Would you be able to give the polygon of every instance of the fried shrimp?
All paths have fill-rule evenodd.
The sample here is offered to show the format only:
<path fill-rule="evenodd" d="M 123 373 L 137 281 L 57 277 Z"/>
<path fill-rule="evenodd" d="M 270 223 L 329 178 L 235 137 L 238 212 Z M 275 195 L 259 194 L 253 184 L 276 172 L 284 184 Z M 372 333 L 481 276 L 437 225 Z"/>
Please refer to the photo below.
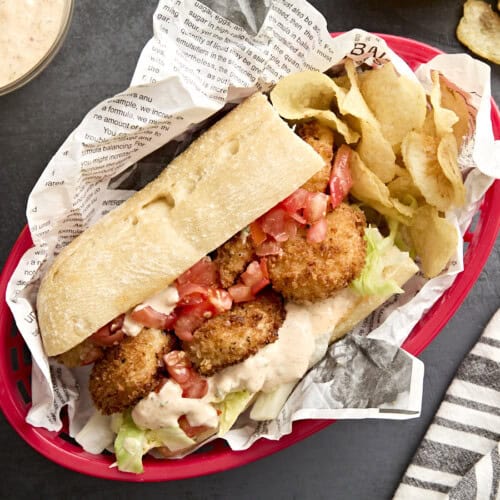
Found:
<path fill-rule="evenodd" d="M 333 150 L 334 138 L 333 131 L 329 128 L 321 124 L 317 120 L 313 120 L 297 125 L 296 132 L 302 139 L 315 149 L 316 152 L 322 157 L 325 162 L 325 166 L 306 182 L 302 187 L 307 190 L 313 192 L 324 192 L 328 185 L 331 172 L 331 164 L 333 157 Z"/>
<path fill-rule="evenodd" d="M 239 275 L 245 270 L 247 266 L 253 259 L 255 252 L 250 235 L 244 230 L 234 236 L 220 247 L 218 248 L 216 257 L 214 260 L 218 267 L 219 271 L 220 280 L 223 287 L 227 288 L 233 285 Z"/>
<path fill-rule="evenodd" d="M 90 394 L 96 406 L 102 413 L 107 415 L 123 411 L 132 406 L 156 388 L 160 382 L 160 369 L 163 363 L 162 356 L 172 350 L 175 345 L 175 337 L 171 334 L 166 334 L 158 330 L 144 328 L 140 334 L 135 337 L 127 337 L 117 345 L 106 350 L 104 357 L 95 363 L 90 376 L 89 385 Z"/>
<path fill-rule="evenodd" d="M 268 291 L 262 293 L 253 301 L 237 304 L 229 311 L 207 321 L 193 333 L 194 341 L 184 342 L 183 347 L 192 363 L 201 375 L 209 376 L 226 367 L 243 361 L 262 347 L 278 339 L 278 330 L 285 319 L 285 312 L 282 300 L 276 292 Z"/>
<path fill-rule="evenodd" d="M 282 247 L 283 253 L 278 256 L 270 256 L 267 263 L 272 287 L 277 291 L 281 292 L 285 298 L 298 303 L 311 302 L 327 298 L 336 291 L 345 287 L 359 275 L 365 263 L 366 253 L 366 243 L 364 239 L 364 231 L 366 224 L 364 215 L 358 208 L 342 204 L 326 216 L 328 226 L 326 238 L 321 243 L 311 243 L 306 240 L 305 230 L 300 230 L 296 236 L 283 243 Z"/>

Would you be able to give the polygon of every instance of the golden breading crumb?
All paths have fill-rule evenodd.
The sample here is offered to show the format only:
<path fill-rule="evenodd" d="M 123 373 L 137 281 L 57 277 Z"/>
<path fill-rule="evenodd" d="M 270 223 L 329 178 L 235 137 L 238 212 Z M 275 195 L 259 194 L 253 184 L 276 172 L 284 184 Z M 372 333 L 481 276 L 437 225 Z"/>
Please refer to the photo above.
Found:
<path fill-rule="evenodd" d="M 311 146 L 315 149 L 315 151 L 325 160 L 325 167 L 320 170 L 303 185 L 302 188 L 312 192 L 324 192 L 328 185 L 331 172 L 331 164 L 333 157 L 333 153 L 334 135 L 331 129 L 321 124 L 317 120 L 313 120 L 296 125 L 296 133 Z"/>
<path fill-rule="evenodd" d="M 282 244 L 283 253 L 279 256 L 270 256 L 267 261 L 271 284 L 274 289 L 282 293 L 285 298 L 298 303 L 314 302 L 329 297 L 336 291 L 345 287 L 359 275 L 365 263 L 366 253 L 366 243 L 364 239 L 364 230 L 366 226 L 366 220 L 360 209 L 343 204 L 327 215 L 328 230 L 325 240 L 319 243 L 307 243 L 305 230 L 299 230 L 298 235 Z"/>
<path fill-rule="evenodd" d="M 277 340 L 279 330 L 285 318 L 285 312 L 282 300 L 278 294 L 269 290 L 258 295 L 256 299 L 249 302 L 234 305 L 232 309 L 207 321 L 194 332 L 194 341 L 184 342 L 183 347 L 191 362 L 201 375 L 210 376 L 226 367 L 241 362 L 258 351 L 262 347 Z"/>
<path fill-rule="evenodd" d="M 163 366 L 162 356 L 172 350 L 175 345 L 175 337 L 171 334 L 166 334 L 158 330 L 144 328 L 140 334 L 135 337 L 127 337 L 116 346 L 106 350 L 104 358 L 94 363 L 89 382 L 89 390 L 96 407 L 104 414 L 108 415 L 122 411 L 134 405 L 157 387 L 161 378 L 159 370 Z"/>
<path fill-rule="evenodd" d="M 253 260 L 254 254 L 254 250 L 251 238 L 246 229 L 237 234 L 217 249 L 217 255 L 214 260 L 218 267 L 221 283 L 224 288 L 232 286 L 238 277 L 246 268 L 249 263 Z"/>

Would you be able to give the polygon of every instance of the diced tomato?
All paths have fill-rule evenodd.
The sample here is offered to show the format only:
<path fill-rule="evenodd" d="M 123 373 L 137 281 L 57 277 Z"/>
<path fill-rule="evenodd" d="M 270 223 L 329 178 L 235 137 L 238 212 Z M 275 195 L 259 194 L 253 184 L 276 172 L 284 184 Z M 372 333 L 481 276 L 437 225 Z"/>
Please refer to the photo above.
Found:
<path fill-rule="evenodd" d="M 209 301 L 205 301 L 195 305 L 184 306 L 178 309 L 177 312 L 178 317 L 175 323 L 174 330 L 178 338 L 184 341 L 190 341 L 193 339 L 192 332 L 201 326 L 205 320 L 211 318 L 214 314 L 214 306 Z"/>
<path fill-rule="evenodd" d="M 269 279 L 269 274 L 267 265 L 267 261 L 265 257 L 263 258 L 261 258 L 259 264 L 264 278 Z"/>
<path fill-rule="evenodd" d="M 322 241 L 325 239 L 327 232 L 327 222 L 325 218 L 323 218 L 313 224 L 307 231 L 306 239 L 310 243 L 317 243 Z"/>
<path fill-rule="evenodd" d="M 190 295 L 197 294 L 201 296 L 207 296 L 209 287 L 207 286 L 189 282 L 184 283 L 180 284 L 176 286 L 179 296 L 180 300 L 180 304 L 186 297 Z"/>
<path fill-rule="evenodd" d="M 295 214 L 290 214 L 290 217 L 294 220 L 300 224 L 301 224 L 305 225 L 307 222 L 304 216 L 303 216 L 298 213 L 293 213 Z"/>
<path fill-rule="evenodd" d="M 308 223 L 312 224 L 316 222 L 327 215 L 326 214 L 328 203 L 328 196 L 323 193 L 316 192 L 314 193 L 309 193 L 309 194 L 306 206 L 304 210 L 304 216 Z"/>
<path fill-rule="evenodd" d="M 251 286 L 263 278 L 263 273 L 259 262 L 254 260 L 247 266 L 246 270 L 242 273 L 241 278 L 242 282 L 247 286 Z"/>
<path fill-rule="evenodd" d="M 250 234 L 255 246 L 259 246 L 260 245 L 265 241 L 267 237 L 260 224 L 258 221 L 255 221 L 250 224 Z"/>
<path fill-rule="evenodd" d="M 232 299 L 230 295 L 226 290 L 222 289 L 210 289 L 209 292 L 208 299 L 214 308 L 216 313 L 221 313 L 231 309 L 232 303 Z"/>
<path fill-rule="evenodd" d="M 149 306 L 138 309 L 134 309 L 130 314 L 131 318 L 138 323 L 146 327 L 164 330 L 171 329 L 176 319 L 175 313 L 165 314 L 157 311 Z"/>
<path fill-rule="evenodd" d="M 241 279 L 244 285 L 250 288 L 252 296 L 255 295 L 262 289 L 270 283 L 270 280 L 264 275 L 263 266 L 267 275 L 267 267 L 265 263 L 262 267 L 259 261 L 252 261 L 247 267 L 246 271 L 241 275 Z M 247 296 L 249 291 L 246 291 Z"/>
<path fill-rule="evenodd" d="M 254 299 L 256 297 L 252 293 L 251 287 L 246 285 L 242 283 L 238 283 L 230 287 L 228 291 L 232 298 L 235 303 L 246 302 Z"/>
<path fill-rule="evenodd" d="M 215 263 L 208 257 L 204 257 L 179 277 L 176 281 L 176 285 L 182 285 L 188 283 L 193 283 L 206 286 L 213 286 L 218 284 L 217 267 Z"/>
<path fill-rule="evenodd" d="M 264 243 L 259 246 L 256 250 L 256 252 L 257 256 L 262 257 L 272 255 L 279 255 L 281 251 L 281 248 L 278 242 L 274 241 L 265 241 Z"/>
<path fill-rule="evenodd" d="M 182 397 L 186 398 L 199 399 L 203 398 L 207 394 L 208 390 L 208 383 L 206 379 L 202 378 L 193 370 L 191 377 L 185 383 L 181 385 L 183 389 Z"/>
<path fill-rule="evenodd" d="M 263 278 L 251 286 L 251 291 L 253 295 L 255 295 L 269 284 L 270 284 L 270 280 L 265 278 Z"/>
<path fill-rule="evenodd" d="M 124 338 L 125 334 L 121 328 L 123 324 L 124 315 L 122 314 L 110 322 L 99 329 L 91 335 L 91 339 L 93 343 L 97 345 L 106 347 L 118 344 L 123 338 Z"/>
<path fill-rule="evenodd" d="M 187 436 L 192 438 L 208 430 L 210 428 L 207 426 L 191 426 L 188 421 L 185 414 L 178 419 L 178 423 L 180 427 L 185 433 Z"/>
<path fill-rule="evenodd" d="M 351 149 L 346 145 L 342 145 L 336 152 L 330 179 L 329 183 L 331 204 L 333 208 L 336 208 L 348 194 L 353 182 L 350 169 Z"/>
<path fill-rule="evenodd" d="M 262 215 L 261 222 L 262 230 L 266 233 L 270 235 L 277 241 L 285 241 L 289 238 L 285 227 L 285 223 L 288 218 L 287 213 L 284 209 L 278 206 L 273 208 L 263 216 Z"/>
<path fill-rule="evenodd" d="M 163 357 L 168 372 L 171 378 L 180 385 L 183 390 L 182 397 L 193 398 L 201 398 L 206 395 L 208 388 L 208 382 L 198 374 L 194 369 L 189 359 L 184 351 L 171 351 Z"/>
<path fill-rule="evenodd" d="M 192 370 L 191 364 L 184 351 L 172 351 L 163 356 L 167 371 L 172 379 L 174 379 L 177 383 L 181 385 L 185 383 L 190 379 Z"/>
<path fill-rule="evenodd" d="M 299 188 L 287 198 L 280 203 L 286 211 L 291 215 L 294 214 L 305 207 L 309 192 L 303 188 Z"/>

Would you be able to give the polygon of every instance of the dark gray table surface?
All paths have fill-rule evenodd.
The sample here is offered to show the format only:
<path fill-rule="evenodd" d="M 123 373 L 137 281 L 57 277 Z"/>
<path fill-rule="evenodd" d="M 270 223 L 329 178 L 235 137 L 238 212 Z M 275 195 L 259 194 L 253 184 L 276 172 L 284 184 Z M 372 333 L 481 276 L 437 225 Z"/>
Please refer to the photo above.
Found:
<path fill-rule="evenodd" d="M 426 366 L 422 417 L 418 419 L 400 422 L 364 420 L 339 422 L 291 448 L 241 468 L 216 475 L 170 483 L 144 484 L 127 484 L 94 479 L 59 467 L 32 450 L 11 428 L 2 415 L 0 419 L 0 498 L 108 498 L 162 497 L 167 498 L 291 498 L 382 499 L 390 497 L 425 431 L 460 361 L 476 340 L 489 319 L 500 305 L 500 244 L 498 240 L 479 279 L 461 307 L 436 339 L 421 356 Z M 55 151 L 89 109 L 104 98 L 126 88 L 143 45 L 151 37 L 151 19 L 156 0 L 115 0 L 104 2 L 77 0 L 72 26 L 65 44 L 51 65 L 35 80 L 22 89 L 0 98 L 0 232 L 0 258 L 3 263 L 25 222 L 25 203 L 30 190 Z M 342 31 L 355 27 L 410 37 L 452 53 L 465 51 L 453 34 L 461 12 L 461 2 L 454 0 L 411 0 L 404 2 L 392 0 L 312 1 L 324 13 L 331 31 Z M 500 67 L 491 65 L 493 94 L 500 103 Z"/>

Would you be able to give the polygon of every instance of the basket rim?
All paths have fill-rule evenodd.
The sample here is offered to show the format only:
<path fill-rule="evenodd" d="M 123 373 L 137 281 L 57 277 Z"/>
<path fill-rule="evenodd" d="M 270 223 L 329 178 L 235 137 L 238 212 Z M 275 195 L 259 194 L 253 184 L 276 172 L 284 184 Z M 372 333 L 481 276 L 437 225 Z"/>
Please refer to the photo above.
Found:
<path fill-rule="evenodd" d="M 126 474 L 110 467 L 112 458 L 87 454 L 58 437 L 58 433 L 33 427 L 25 422 L 26 408 L 20 408 L 13 397 L 14 382 L 10 380 L 10 357 L 2 342 L 0 350 L 0 406 L 7 420 L 19 435 L 34 449 L 50 460 L 69 469 L 96 477 L 122 481 L 147 482 L 183 479 L 210 474 L 238 467 L 272 454 L 290 446 L 332 424 L 333 420 L 306 420 L 293 423 L 293 432 L 277 441 L 261 439 L 245 451 L 234 452 L 221 443 L 216 441 L 213 449 L 178 460 L 165 462 L 148 457 L 144 460 L 145 472 L 141 475 Z M 464 256 L 472 255 L 466 269 L 456 277 L 455 282 L 424 316 L 402 347 L 416 356 L 434 339 L 461 304 L 477 279 L 486 262 L 495 242 L 500 226 L 500 209 L 500 180 L 496 180 L 486 194 L 481 209 L 480 221 L 474 234 L 476 235 Z M 5 295 L 7 284 L 20 258 L 32 244 L 29 229 L 25 226 L 15 243 L 0 275 L 0 291 L 2 295 L 0 306 L 0 337 L 3 342 L 13 326 L 13 318 L 5 300 Z M 429 45 L 400 36 L 375 33 L 387 41 L 389 46 L 404 59 L 411 58 L 418 63 L 424 62 L 443 52 Z M 500 138 L 500 112 L 492 99 L 491 112 L 495 137 Z M 341 33 L 331 33 L 335 36 Z"/>

